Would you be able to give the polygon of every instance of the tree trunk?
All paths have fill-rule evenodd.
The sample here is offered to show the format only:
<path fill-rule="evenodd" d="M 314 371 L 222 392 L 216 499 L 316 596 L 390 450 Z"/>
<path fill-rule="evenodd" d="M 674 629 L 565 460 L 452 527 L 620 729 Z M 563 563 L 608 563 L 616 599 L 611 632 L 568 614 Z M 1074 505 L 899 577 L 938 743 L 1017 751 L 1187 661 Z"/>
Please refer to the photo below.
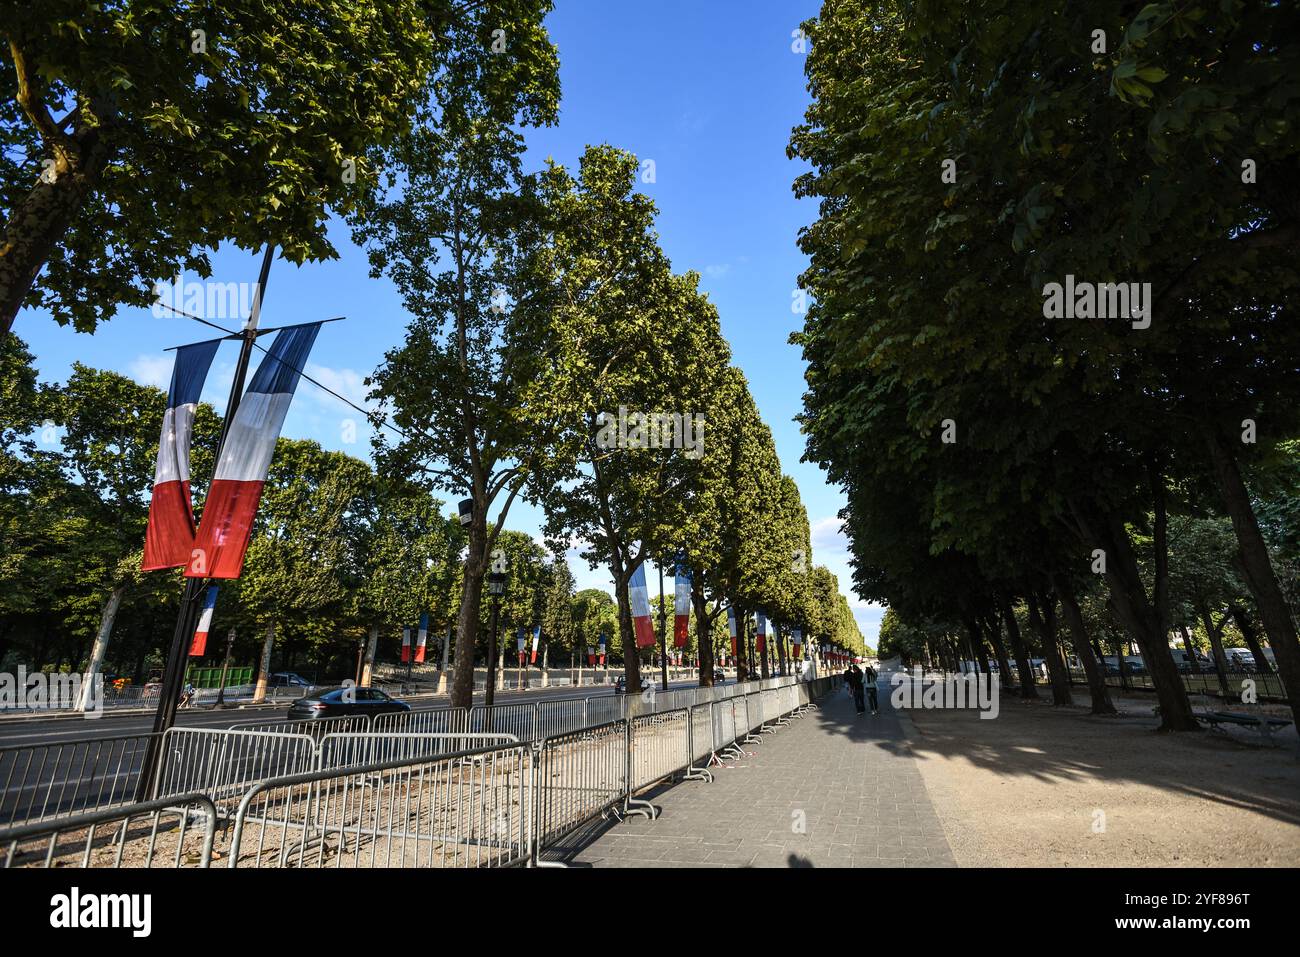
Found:
<path fill-rule="evenodd" d="M 691 577 L 692 585 L 691 598 L 695 613 L 697 635 L 698 685 L 702 687 L 712 687 L 714 683 L 713 679 L 714 667 L 712 636 L 712 622 L 707 613 L 707 605 L 702 588 L 698 583 L 701 577 L 698 568 Z"/>
<path fill-rule="evenodd" d="M 87 668 L 84 675 L 79 699 L 76 710 L 83 712 L 95 702 L 91 699 L 103 697 L 94 695 L 92 690 L 103 663 L 115 620 L 126 586 L 120 585 L 111 592 L 104 606 L 101 617 L 101 622 Z"/>
<path fill-rule="evenodd" d="M 1056 617 L 1053 599 L 1047 597 L 1042 603 L 1041 612 L 1036 596 L 1031 593 L 1027 597 L 1027 605 L 1031 624 L 1038 633 L 1043 647 L 1043 657 L 1047 665 L 1054 706 L 1073 705 L 1068 676 L 1064 663 L 1061 659 L 1056 633 Z"/>
<path fill-rule="evenodd" d="M 253 703 L 260 703 L 265 700 L 275 633 L 275 623 L 271 622 L 267 626 L 259 668 L 258 676 L 254 692 Z"/>
<path fill-rule="evenodd" d="M 483 582 L 487 569 L 487 541 L 486 518 L 476 495 L 474 515 L 470 526 L 469 549 L 463 569 L 462 592 L 457 624 L 450 706 L 468 708 L 473 705 L 474 676 Z"/>
<path fill-rule="evenodd" d="M 1198 609 L 1208 636 L 1220 688 L 1225 701 L 1231 697 L 1227 678 L 1228 664 L 1221 640 L 1221 631 L 1226 620 L 1226 614 L 1216 627 L 1208 603 L 1202 598 L 1197 598 Z"/>
<path fill-rule="evenodd" d="M 1057 592 L 1061 600 L 1062 610 L 1073 638 L 1073 646 L 1086 674 L 1092 705 L 1092 713 L 1100 715 L 1118 714 L 1108 694 L 1104 678 L 1104 669 L 1094 657 L 1080 609 L 1072 588 L 1067 580 L 1061 579 L 1057 584 Z"/>
<path fill-rule="evenodd" d="M 64 140 L 68 149 L 53 149 L 47 142 L 41 154 L 54 153 L 53 183 L 40 178 L 12 212 L 0 234 L 0 339 L 5 338 L 40 272 L 98 184 L 111 152 L 101 132 L 103 126 L 86 126 Z M 25 97 L 20 89 L 19 101 Z"/>
<path fill-rule="evenodd" d="M 369 639 L 366 647 L 360 683 L 362 687 L 370 687 L 372 683 L 373 666 L 376 653 L 379 630 L 378 625 L 372 625 L 369 632 Z"/>
<path fill-rule="evenodd" d="M 1247 584 L 1258 608 L 1275 657 L 1277 669 L 1289 699 L 1294 721 L 1300 727 L 1300 640 L 1290 608 L 1276 576 L 1267 547 L 1260 532 L 1238 464 L 1223 435 L 1213 425 L 1207 425 L 1205 431 L 1216 478 L 1236 535 Z"/>
<path fill-rule="evenodd" d="M 1160 613 L 1148 601 L 1127 530 L 1116 514 L 1087 514 L 1075 505 L 1074 511 L 1085 537 L 1103 548 L 1106 557 L 1105 572 L 1113 612 L 1128 633 L 1136 642 L 1143 657 L 1159 702 L 1162 731 L 1199 731 L 1200 727 L 1192 711 L 1185 687 L 1173 661 L 1166 633 L 1162 631 Z M 1156 595 L 1162 596 L 1167 586 L 1157 582 Z M 1158 529 L 1157 541 L 1163 541 L 1164 531 Z M 1158 509 L 1156 517 L 1159 526 L 1163 509 Z M 1164 565 L 1157 559 L 1157 577 Z"/>
<path fill-rule="evenodd" d="M 1001 601 L 1003 618 L 1016 661 L 1020 684 L 1020 697 L 1027 699 L 1036 699 L 1038 695 L 1032 667 L 1014 612 L 1010 598 L 1002 594 Z"/>
<path fill-rule="evenodd" d="M 1268 674 L 1274 671 L 1265 656 L 1259 641 L 1258 634 L 1245 606 L 1240 601 L 1235 601 L 1228 607 L 1235 622 L 1254 658 L 1256 670 L 1264 674 Z"/>
<path fill-rule="evenodd" d="M 615 582 L 620 640 L 624 658 L 624 670 L 626 678 L 626 691 L 628 695 L 640 693 L 642 689 L 640 674 L 640 651 L 635 644 L 635 631 L 631 613 L 628 580 L 634 569 L 630 569 L 624 574 L 616 573 Z"/>
<path fill-rule="evenodd" d="M 1011 679 L 1012 673 L 1004 642 L 1002 638 L 998 615 L 994 613 L 983 617 L 984 627 L 988 631 L 989 640 L 993 648 L 995 657 L 999 666 L 999 685 L 1002 690 L 1006 690 Z"/>
<path fill-rule="evenodd" d="M 1195 648 L 1192 635 L 1186 624 L 1180 624 L 1179 628 L 1183 637 L 1184 645 L 1184 650 L 1187 656 L 1188 664 L 1190 672 L 1198 675 L 1202 673 L 1197 653 L 1198 649 Z"/>

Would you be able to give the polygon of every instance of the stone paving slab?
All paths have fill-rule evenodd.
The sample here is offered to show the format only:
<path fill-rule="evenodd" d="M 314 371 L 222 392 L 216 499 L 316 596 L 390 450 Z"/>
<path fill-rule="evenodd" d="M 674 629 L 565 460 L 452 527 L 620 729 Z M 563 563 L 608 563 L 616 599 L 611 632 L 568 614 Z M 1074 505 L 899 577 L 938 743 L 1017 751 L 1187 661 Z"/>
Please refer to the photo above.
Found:
<path fill-rule="evenodd" d="M 713 783 L 685 781 L 652 795 L 661 812 L 657 821 L 634 816 L 603 831 L 574 854 L 570 862 L 584 867 L 954 867 L 955 861 L 911 753 L 899 718 L 890 707 L 885 685 L 879 692 L 880 715 L 856 715 L 851 698 L 842 689 L 826 695 L 816 710 L 746 748 L 746 757 L 715 768 Z"/>

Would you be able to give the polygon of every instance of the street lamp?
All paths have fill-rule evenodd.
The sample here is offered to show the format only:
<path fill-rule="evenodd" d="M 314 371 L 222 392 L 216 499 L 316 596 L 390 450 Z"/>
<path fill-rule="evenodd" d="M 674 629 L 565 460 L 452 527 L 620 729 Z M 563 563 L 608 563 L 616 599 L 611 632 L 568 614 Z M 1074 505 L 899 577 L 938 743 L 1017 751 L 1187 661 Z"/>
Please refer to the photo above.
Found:
<path fill-rule="evenodd" d="M 490 634 L 490 643 L 488 653 L 488 665 L 485 702 L 487 709 L 487 729 L 491 731 L 491 720 L 494 697 L 498 642 L 498 619 L 500 602 L 505 591 L 506 573 L 494 570 L 488 575 L 489 593 L 492 599 Z"/>

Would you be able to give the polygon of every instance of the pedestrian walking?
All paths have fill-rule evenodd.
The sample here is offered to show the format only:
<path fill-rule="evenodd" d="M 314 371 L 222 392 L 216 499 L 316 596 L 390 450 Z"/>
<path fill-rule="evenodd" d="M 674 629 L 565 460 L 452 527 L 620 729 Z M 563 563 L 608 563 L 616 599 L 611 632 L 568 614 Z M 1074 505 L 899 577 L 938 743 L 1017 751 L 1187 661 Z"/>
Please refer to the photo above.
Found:
<path fill-rule="evenodd" d="M 868 665 L 863 677 L 867 699 L 872 715 L 878 715 L 877 682 L 878 678 L 876 670 Z"/>
<path fill-rule="evenodd" d="M 865 710 L 863 673 L 856 664 L 852 663 L 846 672 L 846 680 L 849 684 L 855 703 L 857 714 L 863 714 Z"/>

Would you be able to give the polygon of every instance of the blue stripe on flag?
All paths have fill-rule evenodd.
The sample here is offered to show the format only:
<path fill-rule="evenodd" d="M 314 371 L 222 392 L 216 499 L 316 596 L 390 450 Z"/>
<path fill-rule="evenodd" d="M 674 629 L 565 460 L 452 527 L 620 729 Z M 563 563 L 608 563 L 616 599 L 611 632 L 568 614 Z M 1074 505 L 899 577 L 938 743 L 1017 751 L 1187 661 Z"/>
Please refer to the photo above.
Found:
<path fill-rule="evenodd" d="M 247 391 L 251 393 L 294 393 L 306 361 L 322 323 L 317 322 L 285 328 L 279 331 L 270 349 L 259 366 Z"/>
<path fill-rule="evenodd" d="M 198 402 L 209 369 L 221 340 L 217 339 L 182 346 L 176 349 L 176 356 L 168 396 L 168 408 L 174 408 L 179 406 Z"/>

